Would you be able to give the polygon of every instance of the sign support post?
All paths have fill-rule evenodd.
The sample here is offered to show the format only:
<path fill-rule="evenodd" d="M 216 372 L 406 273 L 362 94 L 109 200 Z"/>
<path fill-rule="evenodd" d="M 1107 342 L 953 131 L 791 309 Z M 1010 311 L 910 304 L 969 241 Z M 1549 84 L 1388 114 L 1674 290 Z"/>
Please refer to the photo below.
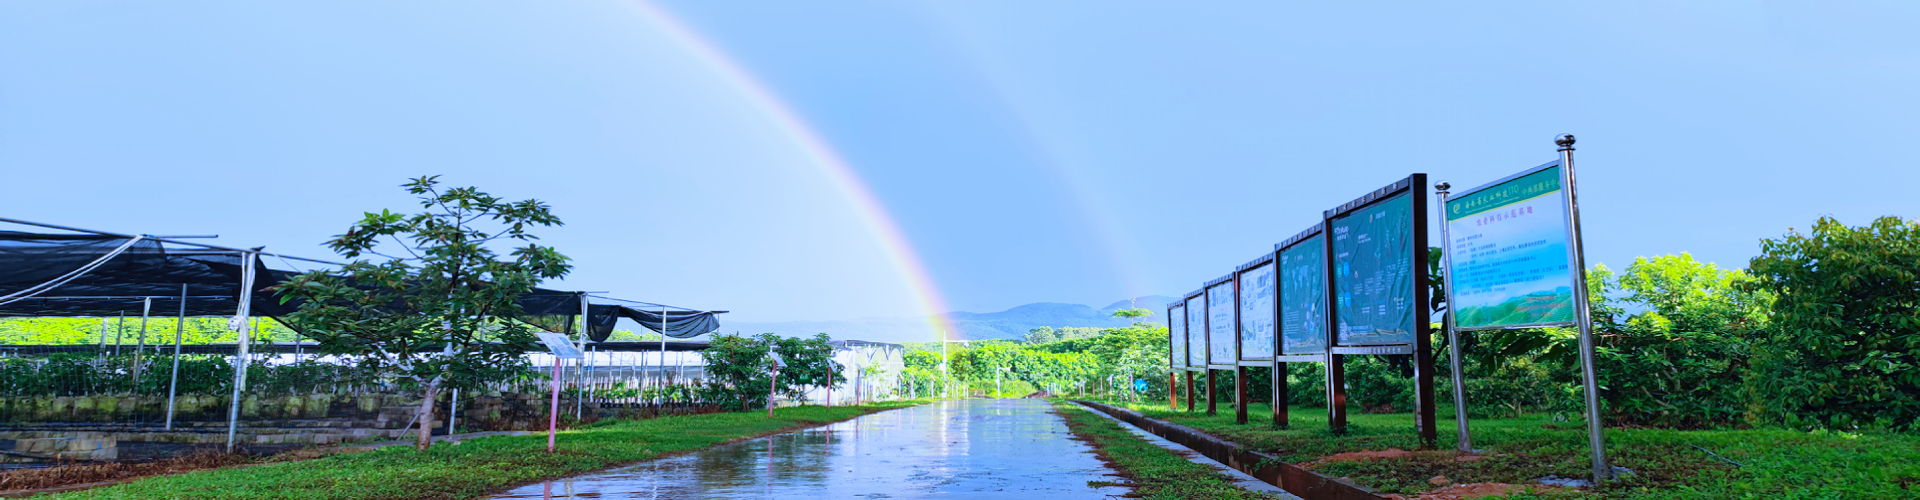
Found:
<path fill-rule="evenodd" d="M 1575 285 L 1573 296 L 1575 317 L 1578 323 L 1579 340 L 1593 474 L 1596 485 L 1613 477 L 1612 469 L 1605 461 L 1604 439 L 1597 387 L 1598 382 L 1595 361 L 1595 351 L 1587 293 L 1586 274 L 1573 160 L 1575 137 L 1570 134 L 1561 134 L 1554 139 L 1562 158 L 1562 180 L 1567 199 L 1568 228 L 1573 238 L 1569 247 Z"/>
<path fill-rule="evenodd" d="M 1332 278 L 1337 272 L 1333 242 L 1331 217 L 1323 216 L 1322 224 L 1326 231 L 1322 240 L 1327 288 L 1326 301 L 1328 324 L 1326 333 L 1328 346 L 1325 367 L 1329 427 L 1332 434 L 1341 435 L 1347 431 L 1347 402 L 1344 371 L 1344 355 L 1336 354 L 1332 346 L 1338 345 L 1339 310 L 1337 296 L 1333 287 Z"/>
<path fill-rule="evenodd" d="M 1185 376 L 1187 388 L 1186 393 L 1186 411 L 1190 413 L 1194 411 L 1196 405 L 1195 376 L 1193 371 L 1186 371 Z"/>
<path fill-rule="evenodd" d="M 1450 375 L 1455 411 L 1457 434 L 1457 449 L 1462 452 L 1471 452 L 1473 448 L 1470 435 L 1462 368 L 1460 342 L 1454 322 L 1453 304 L 1449 304 L 1449 311 L 1443 316 L 1449 347 Z M 1449 245 L 1451 241 L 1449 225 L 1445 220 L 1445 208 L 1451 185 L 1443 181 L 1435 184 L 1438 204 L 1442 207 L 1441 240 L 1443 245 Z M 1452 249 L 1448 248 L 1442 251 L 1442 268 L 1448 271 L 1443 273 L 1443 282 L 1448 294 L 1453 293 L 1452 264 Z"/>
<path fill-rule="evenodd" d="M 1417 418 L 1419 439 L 1424 447 L 1437 449 L 1437 430 L 1432 339 L 1430 289 L 1427 271 L 1429 267 L 1428 235 L 1426 222 L 1428 204 L 1424 198 L 1426 174 L 1413 174 L 1410 178 L 1408 196 L 1412 196 L 1412 268 L 1409 273 L 1413 279 L 1414 343 L 1413 359 L 1415 371 Z"/>
<path fill-rule="evenodd" d="M 553 371 L 549 418 L 550 430 L 547 451 L 551 454 L 555 449 L 557 430 L 557 417 L 559 409 L 559 398 L 561 383 L 561 367 L 564 359 L 584 359 L 585 355 L 565 334 L 549 332 L 537 332 L 536 335 L 539 339 L 555 357 Z"/>

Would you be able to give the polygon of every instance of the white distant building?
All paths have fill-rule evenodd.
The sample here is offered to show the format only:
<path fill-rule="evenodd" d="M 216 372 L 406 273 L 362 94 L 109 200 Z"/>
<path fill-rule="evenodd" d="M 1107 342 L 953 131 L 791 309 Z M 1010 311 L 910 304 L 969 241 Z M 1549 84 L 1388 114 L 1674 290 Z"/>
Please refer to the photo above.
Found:
<path fill-rule="evenodd" d="M 835 347 L 834 361 L 842 365 L 842 374 L 846 380 L 842 385 L 831 390 L 832 404 L 850 404 L 858 402 L 899 398 L 899 380 L 904 367 L 905 347 L 899 344 L 884 343 L 855 340 L 837 340 L 829 342 Z M 823 388 L 813 388 L 806 391 L 805 402 L 813 404 L 827 404 L 829 390 Z"/>

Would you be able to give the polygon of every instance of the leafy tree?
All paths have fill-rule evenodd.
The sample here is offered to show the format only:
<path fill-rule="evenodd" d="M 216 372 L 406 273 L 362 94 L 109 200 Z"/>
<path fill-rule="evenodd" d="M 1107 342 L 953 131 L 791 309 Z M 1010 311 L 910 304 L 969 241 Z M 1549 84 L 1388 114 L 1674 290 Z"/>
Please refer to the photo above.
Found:
<path fill-rule="evenodd" d="M 1051 326 L 1042 326 L 1036 328 L 1030 329 L 1028 334 L 1023 337 L 1028 344 L 1039 344 L 1053 342 L 1060 339 Z"/>
<path fill-rule="evenodd" d="M 793 398 L 804 397 L 807 386 L 837 385 L 846 381 L 839 364 L 831 359 L 834 350 L 824 333 L 809 339 L 788 338 L 768 333 L 753 336 L 717 335 L 711 338 L 708 347 L 699 352 L 705 361 L 713 389 L 724 396 L 723 404 L 738 404 L 743 412 L 767 404 L 768 390 Z M 779 380 L 774 380 L 769 352 L 778 352 L 786 364 L 779 375 Z"/>
<path fill-rule="evenodd" d="M 368 213 L 344 233 L 329 240 L 327 246 L 353 261 L 335 272 L 317 271 L 299 275 L 273 288 L 286 300 L 303 300 L 289 319 L 318 341 L 327 353 L 359 357 L 366 368 L 393 375 L 422 390 L 417 448 L 427 449 L 436 394 L 447 386 L 460 387 L 482 380 L 502 378 L 524 367 L 522 353 L 538 348 L 531 326 L 510 319 L 520 311 L 516 300 L 545 279 L 561 278 L 571 270 L 569 259 L 551 247 L 538 246 L 530 229 L 563 224 L 539 200 L 506 201 L 472 187 L 442 189 L 436 175 L 418 178 L 402 186 L 419 199 L 423 211 L 409 216 L 392 212 Z M 384 239 L 398 243 L 410 257 L 387 257 L 374 250 Z M 503 243 L 516 244 L 504 259 L 493 247 Z M 379 262 L 359 257 L 367 253 L 389 258 Z"/>
<path fill-rule="evenodd" d="M 1138 321 L 1138 318 L 1150 316 L 1152 313 L 1148 309 L 1140 308 L 1123 308 L 1112 313 L 1112 317 L 1120 317 L 1135 321 Z"/>
<path fill-rule="evenodd" d="M 1750 262 L 1761 287 L 1779 296 L 1772 306 L 1773 323 L 1769 334 L 1755 350 L 1753 374 L 1746 381 L 1752 401 L 1747 413 L 1749 421 L 1813 424 L 1834 428 L 1881 424 L 1898 429 L 1920 428 L 1920 222 L 1884 216 L 1863 227 L 1849 227 L 1832 218 L 1822 217 L 1808 234 L 1789 232 L 1783 238 L 1762 240 L 1762 254 Z"/>

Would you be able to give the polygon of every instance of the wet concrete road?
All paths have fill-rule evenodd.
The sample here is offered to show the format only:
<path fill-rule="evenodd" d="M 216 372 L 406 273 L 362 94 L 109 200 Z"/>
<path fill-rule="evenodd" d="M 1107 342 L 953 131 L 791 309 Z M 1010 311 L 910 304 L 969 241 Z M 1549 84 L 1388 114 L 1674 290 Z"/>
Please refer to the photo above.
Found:
<path fill-rule="evenodd" d="M 1128 493 L 1125 487 L 1092 488 L 1088 481 L 1120 481 L 1112 469 L 1097 460 L 1088 444 L 1075 440 L 1047 402 L 1038 400 L 970 400 L 942 402 L 869 415 L 824 427 L 773 436 L 604 472 L 515 489 L 497 498 L 661 498 L 684 499 L 791 498 L 1043 498 L 1049 500 L 1105 499 Z"/>

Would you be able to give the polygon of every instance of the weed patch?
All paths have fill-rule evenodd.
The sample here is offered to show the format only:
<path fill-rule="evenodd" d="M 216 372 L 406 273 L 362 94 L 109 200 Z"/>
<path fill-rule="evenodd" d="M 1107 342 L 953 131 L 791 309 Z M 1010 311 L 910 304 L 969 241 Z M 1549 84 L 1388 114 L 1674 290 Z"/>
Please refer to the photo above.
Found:
<path fill-rule="evenodd" d="M 1774 429 L 1725 429 L 1679 430 L 1643 428 L 1608 428 L 1607 450 L 1611 464 L 1632 470 L 1620 480 L 1588 492 L 1519 493 L 1515 496 L 1651 499 L 1746 498 L 1920 498 L 1914 478 L 1920 478 L 1920 435 L 1878 431 L 1857 433 Z M 1290 412 L 1290 429 L 1276 429 L 1254 417 L 1252 424 L 1236 424 L 1230 409 L 1213 416 L 1169 410 L 1162 405 L 1123 405 L 1150 417 L 1184 425 L 1335 477 L 1343 477 L 1384 494 L 1418 495 L 1442 488 L 1431 480 L 1443 475 L 1449 484 L 1499 483 L 1534 486 L 1541 477 L 1587 478 L 1590 474 L 1585 427 L 1546 415 L 1470 420 L 1477 454 L 1454 453 L 1453 419 L 1441 417 L 1439 451 L 1420 449 L 1411 414 L 1352 414 L 1346 434 L 1330 433 L 1322 408 L 1294 407 Z M 1270 414 L 1267 405 L 1254 404 L 1250 415 Z"/>
<path fill-rule="evenodd" d="M 1271 499 L 1275 496 L 1248 491 L 1233 484 L 1228 477 L 1209 466 L 1192 462 L 1187 458 L 1139 438 L 1112 421 L 1071 403 L 1054 400 L 1055 410 L 1064 417 L 1070 430 L 1093 445 L 1100 455 L 1134 483 L 1136 496 L 1151 499 Z"/>

